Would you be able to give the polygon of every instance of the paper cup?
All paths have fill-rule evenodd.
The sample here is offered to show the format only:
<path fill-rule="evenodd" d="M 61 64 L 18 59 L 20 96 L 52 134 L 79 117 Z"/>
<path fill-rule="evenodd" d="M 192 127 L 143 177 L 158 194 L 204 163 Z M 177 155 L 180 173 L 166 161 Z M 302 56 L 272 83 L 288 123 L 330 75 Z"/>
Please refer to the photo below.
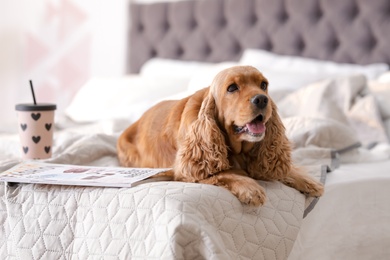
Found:
<path fill-rule="evenodd" d="M 43 159 L 50 158 L 52 154 L 53 135 L 54 127 L 54 112 L 57 106 L 53 104 L 42 104 L 18 104 L 15 108 L 18 113 L 18 124 L 21 147 L 22 158 L 27 159 Z"/>

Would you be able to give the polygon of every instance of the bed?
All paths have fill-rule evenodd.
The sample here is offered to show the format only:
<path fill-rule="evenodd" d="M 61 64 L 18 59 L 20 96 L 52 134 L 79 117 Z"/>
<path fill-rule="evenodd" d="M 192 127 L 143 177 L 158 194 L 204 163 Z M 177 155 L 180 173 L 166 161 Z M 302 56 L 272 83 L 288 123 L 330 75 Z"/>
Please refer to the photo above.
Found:
<path fill-rule="evenodd" d="M 143 184 L 130 188 L 106 188 L 0 183 L 0 255 L 2 259 L 289 259 L 390 259 L 390 253 L 390 175 L 390 73 L 390 2 L 386 0 L 365 1 L 355 0 L 338 1 L 276 0 L 188 0 L 145 4 L 132 1 L 129 7 L 128 75 L 120 78 L 93 78 L 77 93 L 64 116 L 57 115 L 52 158 L 44 162 L 105 166 L 118 166 L 116 155 L 116 141 L 120 133 L 147 109 L 160 100 L 180 98 L 208 85 L 216 73 L 226 67 L 245 64 L 257 67 L 270 81 L 270 92 L 278 107 L 290 139 L 294 145 L 293 157 L 295 162 L 305 166 L 312 175 L 325 184 L 325 194 L 320 198 L 310 198 L 278 182 L 261 182 L 269 197 L 263 207 L 244 206 L 231 194 L 222 188 L 200 184 L 158 181 Z M 17 134 L 1 134 L 0 139 L 0 172 L 21 162 Z"/>

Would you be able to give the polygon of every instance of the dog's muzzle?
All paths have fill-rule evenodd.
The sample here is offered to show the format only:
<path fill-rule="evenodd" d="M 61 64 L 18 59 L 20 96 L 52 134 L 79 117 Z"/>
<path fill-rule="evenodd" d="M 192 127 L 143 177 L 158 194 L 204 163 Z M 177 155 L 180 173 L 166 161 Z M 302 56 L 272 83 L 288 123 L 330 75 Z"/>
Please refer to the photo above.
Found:
<path fill-rule="evenodd" d="M 255 119 L 248 123 L 243 126 L 238 126 L 234 125 L 234 130 L 236 134 L 246 133 L 253 136 L 257 137 L 263 135 L 266 129 L 264 122 L 264 117 L 261 113 L 260 115 L 255 118 Z"/>

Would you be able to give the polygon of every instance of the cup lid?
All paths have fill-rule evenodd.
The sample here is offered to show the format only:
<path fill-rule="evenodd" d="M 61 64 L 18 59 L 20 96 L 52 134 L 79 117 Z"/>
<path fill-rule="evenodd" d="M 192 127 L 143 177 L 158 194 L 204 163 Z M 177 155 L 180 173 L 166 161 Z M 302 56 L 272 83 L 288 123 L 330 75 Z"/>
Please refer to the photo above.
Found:
<path fill-rule="evenodd" d="M 27 103 L 23 104 L 17 104 L 14 108 L 18 111 L 47 111 L 56 110 L 56 106 L 55 104 L 45 103 L 41 103 L 34 105 L 36 104 L 30 103 Z"/>

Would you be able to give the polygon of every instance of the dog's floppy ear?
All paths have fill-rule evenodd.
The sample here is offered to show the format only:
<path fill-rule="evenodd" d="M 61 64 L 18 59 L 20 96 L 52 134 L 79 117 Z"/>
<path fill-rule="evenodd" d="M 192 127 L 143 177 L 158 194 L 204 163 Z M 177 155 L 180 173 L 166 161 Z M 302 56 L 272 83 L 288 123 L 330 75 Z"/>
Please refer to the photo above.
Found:
<path fill-rule="evenodd" d="M 275 180 L 279 180 L 283 179 L 285 175 L 289 173 L 292 165 L 291 152 L 291 145 L 285 133 L 285 128 L 277 112 L 277 108 L 274 102 L 271 99 L 272 115 L 266 124 L 266 131 L 264 139 L 254 147 L 250 153 L 251 158 L 248 169 L 252 178 L 266 180 L 270 179 Z"/>
<path fill-rule="evenodd" d="M 195 182 L 199 180 L 204 179 L 218 172 L 229 169 L 230 165 L 228 159 L 228 151 L 223 134 L 217 124 L 216 119 L 216 106 L 214 98 L 210 92 L 203 99 L 198 115 L 197 119 L 187 126 L 185 136 L 183 141 L 179 146 L 174 167 L 175 175 L 175 179 L 184 181 Z"/>

